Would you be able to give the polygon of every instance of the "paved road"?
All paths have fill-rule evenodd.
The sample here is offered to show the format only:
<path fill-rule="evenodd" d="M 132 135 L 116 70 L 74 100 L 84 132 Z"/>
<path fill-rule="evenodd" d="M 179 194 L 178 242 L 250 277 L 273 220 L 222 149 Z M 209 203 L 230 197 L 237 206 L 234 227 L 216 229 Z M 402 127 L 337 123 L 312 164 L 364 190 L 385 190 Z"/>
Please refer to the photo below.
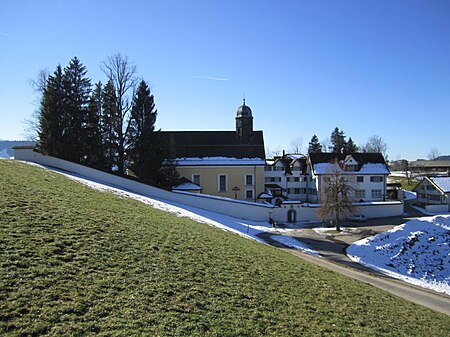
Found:
<path fill-rule="evenodd" d="M 260 236 L 268 242 L 268 243 L 278 248 L 314 264 L 321 266 L 363 282 L 367 283 L 403 298 L 432 309 L 436 311 L 444 313 L 450 316 L 450 296 L 445 295 L 397 280 L 368 268 L 349 259 L 346 254 L 346 249 L 348 245 L 360 239 L 386 231 L 397 225 L 402 224 L 411 219 L 421 216 L 421 214 L 412 208 L 408 206 L 404 208 L 408 214 L 404 217 L 398 217 L 379 219 L 372 219 L 363 224 L 357 225 L 357 231 L 352 233 L 326 236 L 316 233 L 313 229 L 303 228 L 291 231 L 289 235 L 293 236 L 300 241 L 306 243 L 320 254 L 322 258 L 315 257 L 284 246 L 270 239 L 271 233 L 265 233 Z"/>

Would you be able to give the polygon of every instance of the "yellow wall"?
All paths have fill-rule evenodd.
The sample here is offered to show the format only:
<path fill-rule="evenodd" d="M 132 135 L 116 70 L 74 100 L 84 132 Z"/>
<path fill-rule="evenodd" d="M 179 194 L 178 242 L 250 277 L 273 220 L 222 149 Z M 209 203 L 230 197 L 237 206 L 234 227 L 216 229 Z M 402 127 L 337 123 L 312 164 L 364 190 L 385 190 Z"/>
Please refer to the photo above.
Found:
<path fill-rule="evenodd" d="M 232 198 L 236 198 L 240 200 L 255 201 L 258 195 L 264 191 L 264 166 L 224 166 L 220 167 L 216 166 L 178 166 L 177 170 L 181 177 L 185 177 L 193 182 L 193 174 L 200 174 L 200 184 L 202 188 L 201 193 Z M 227 188 L 225 192 L 219 192 L 219 175 L 223 175 L 226 175 Z M 253 186 L 245 185 L 245 175 L 253 175 Z M 245 199 L 245 191 L 253 189 L 253 199 Z M 240 191 L 233 191 L 233 187 L 238 187 Z"/>

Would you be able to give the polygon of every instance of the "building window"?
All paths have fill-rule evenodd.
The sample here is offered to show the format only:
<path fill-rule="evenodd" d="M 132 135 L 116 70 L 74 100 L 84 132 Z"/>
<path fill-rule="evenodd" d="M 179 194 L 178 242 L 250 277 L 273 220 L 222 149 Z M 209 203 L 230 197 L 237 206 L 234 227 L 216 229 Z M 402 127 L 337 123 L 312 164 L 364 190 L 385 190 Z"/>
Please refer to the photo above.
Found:
<path fill-rule="evenodd" d="M 363 183 L 364 181 L 364 176 L 357 176 L 357 182 L 359 183 Z"/>
<path fill-rule="evenodd" d="M 218 191 L 221 192 L 226 192 L 227 190 L 227 176 L 225 175 L 219 175 L 218 178 Z"/>
<path fill-rule="evenodd" d="M 308 194 L 315 195 L 317 194 L 317 190 L 310 188 L 308 188 Z"/>
<path fill-rule="evenodd" d="M 281 182 L 281 177 L 266 177 L 265 180 L 265 182 Z"/>
<path fill-rule="evenodd" d="M 194 174 L 193 173 L 192 178 L 193 183 L 199 186 L 201 186 L 200 177 L 200 175 L 198 174 Z"/>
<path fill-rule="evenodd" d="M 345 170 L 348 171 L 357 171 L 358 169 L 358 165 L 351 164 L 347 164 L 346 166 L 345 164 Z"/>
<path fill-rule="evenodd" d="M 253 186 L 253 175 L 245 175 L 245 185 L 248 186 Z"/>
<path fill-rule="evenodd" d="M 355 190 L 355 198 L 358 199 L 364 199 L 365 197 L 365 190 Z"/>
<path fill-rule="evenodd" d="M 381 176 L 371 176 L 370 179 L 371 182 L 383 182 L 383 177 Z"/>
<path fill-rule="evenodd" d="M 254 199 L 254 196 L 253 189 L 248 189 L 246 190 L 245 191 L 245 198 L 248 199 Z"/>
<path fill-rule="evenodd" d="M 375 199 L 376 198 L 381 198 L 382 196 L 382 190 L 378 189 L 373 189 L 375 190 L 371 190 L 371 197 Z"/>
<path fill-rule="evenodd" d="M 429 195 L 429 200 L 437 201 L 442 202 L 443 202 L 443 197 L 442 199 L 441 195 Z"/>
<path fill-rule="evenodd" d="M 330 177 L 324 177 L 323 179 L 324 183 L 330 183 L 331 179 Z"/>

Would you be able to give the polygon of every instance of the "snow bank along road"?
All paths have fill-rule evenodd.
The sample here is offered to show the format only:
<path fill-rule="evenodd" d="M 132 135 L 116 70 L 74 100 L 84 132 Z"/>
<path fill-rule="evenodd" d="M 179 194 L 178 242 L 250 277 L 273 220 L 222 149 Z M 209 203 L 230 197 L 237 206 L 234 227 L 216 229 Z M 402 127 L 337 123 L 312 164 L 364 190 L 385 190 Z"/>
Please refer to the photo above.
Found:
<path fill-rule="evenodd" d="M 445 295 L 436 294 L 404 283 L 388 277 L 384 277 L 376 272 L 372 273 L 346 267 L 342 265 L 327 260 L 323 258 L 309 246 L 298 241 L 291 237 L 284 235 L 279 235 L 287 230 L 277 229 L 272 229 L 268 223 L 246 221 L 230 217 L 184 205 L 171 203 L 161 200 L 157 200 L 115 187 L 106 185 L 75 174 L 48 168 L 54 171 L 95 189 L 111 192 L 125 197 L 129 197 L 137 200 L 159 209 L 170 212 L 182 217 L 188 217 L 196 221 L 212 225 L 261 242 L 268 243 L 262 238 L 267 234 L 278 234 L 276 235 L 270 235 L 270 239 L 276 243 L 283 250 L 307 261 L 372 285 L 387 291 L 393 294 L 443 313 L 450 315 L 450 297 Z"/>

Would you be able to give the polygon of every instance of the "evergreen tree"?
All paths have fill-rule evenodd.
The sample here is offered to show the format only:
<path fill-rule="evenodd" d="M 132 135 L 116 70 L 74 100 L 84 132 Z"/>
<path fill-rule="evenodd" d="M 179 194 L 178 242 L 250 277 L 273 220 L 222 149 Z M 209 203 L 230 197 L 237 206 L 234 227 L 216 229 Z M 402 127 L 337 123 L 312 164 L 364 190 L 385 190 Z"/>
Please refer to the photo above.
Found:
<path fill-rule="evenodd" d="M 157 185 L 161 188 L 168 190 L 171 190 L 172 187 L 176 186 L 179 182 L 180 177 L 178 172 L 176 169 L 177 162 L 171 158 L 165 160 L 159 170 Z"/>
<path fill-rule="evenodd" d="M 77 162 L 80 162 L 84 155 L 84 146 L 82 136 L 82 130 L 86 121 L 87 110 L 91 88 L 91 84 L 89 79 L 85 77 L 87 72 L 86 67 L 81 64 L 77 57 L 74 57 L 64 69 L 63 79 L 65 99 L 63 108 L 61 112 L 62 116 L 63 140 L 63 150 L 60 156 L 65 159 Z"/>
<path fill-rule="evenodd" d="M 117 127 L 116 123 L 117 119 L 116 98 L 114 86 L 112 82 L 108 81 L 103 89 L 102 102 L 101 131 L 103 158 L 102 163 L 104 168 L 109 171 L 117 170 L 117 136 L 115 132 Z"/>
<path fill-rule="evenodd" d="M 317 136 L 318 135 L 313 135 L 310 142 L 309 141 L 308 153 L 321 153 L 322 151 L 322 145 L 321 145 Z"/>
<path fill-rule="evenodd" d="M 85 155 L 82 159 L 82 163 L 92 167 L 100 168 L 104 168 L 103 159 L 103 149 L 101 129 L 102 103 L 103 98 L 102 85 L 99 81 L 95 86 L 94 90 L 92 91 L 87 112 L 87 116 L 82 133 L 83 142 L 85 153 Z"/>
<path fill-rule="evenodd" d="M 358 152 L 358 148 L 356 144 L 353 141 L 351 136 L 346 144 L 345 151 L 347 153 L 354 153 Z"/>
<path fill-rule="evenodd" d="M 154 125 L 156 121 L 157 111 L 155 110 L 154 97 L 151 93 L 146 83 L 142 80 L 139 85 L 132 106 L 127 137 L 126 150 L 132 172 L 141 180 L 145 182 L 155 184 L 157 179 L 157 173 L 162 164 L 162 152 L 160 147 L 156 140 L 154 129 Z"/>
<path fill-rule="evenodd" d="M 332 152 L 336 153 L 340 153 L 346 149 L 346 144 L 345 135 L 343 131 L 340 131 L 338 127 L 337 126 L 331 134 Z"/>
<path fill-rule="evenodd" d="M 63 75 L 61 66 L 58 65 L 53 75 L 48 76 L 45 88 L 43 90 L 42 98 L 39 113 L 38 150 L 44 154 L 54 156 L 60 156 L 63 147 L 62 142 L 63 134 L 61 112 L 63 108 L 65 100 L 65 95 L 63 83 Z"/>

